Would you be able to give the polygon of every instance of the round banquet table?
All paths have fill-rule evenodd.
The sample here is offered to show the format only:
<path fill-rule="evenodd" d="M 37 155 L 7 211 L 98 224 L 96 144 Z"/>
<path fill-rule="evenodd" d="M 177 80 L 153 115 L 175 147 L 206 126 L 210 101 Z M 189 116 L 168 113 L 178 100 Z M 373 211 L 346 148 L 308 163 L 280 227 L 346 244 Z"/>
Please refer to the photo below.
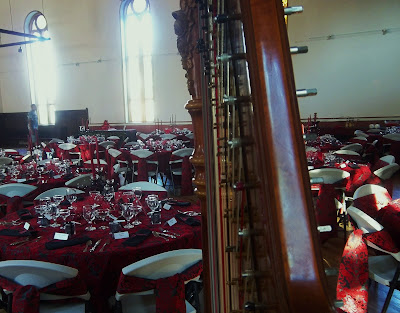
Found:
<path fill-rule="evenodd" d="M 83 252 L 86 243 L 52 250 L 48 250 L 45 245 L 48 242 L 57 242 L 53 239 L 55 232 L 63 232 L 58 228 L 49 227 L 43 228 L 38 227 L 37 220 L 32 207 L 28 209 L 34 217 L 27 221 L 37 233 L 38 239 L 33 238 L 26 244 L 19 246 L 10 246 L 10 243 L 23 239 L 25 237 L 17 237 L 0 235 L 1 240 L 0 247 L 0 260 L 24 259 L 50 262 L 73 267 L 79 270 L 80 274 L 85 281 L 91 294 L 91 303 L 96 312 L 111 312 L 107 302 L 109 298 L 114 295 L 122 268 L 132 263 L 156 254 L 173 250 L 189 248 L 201 248 L 201 227 L 187 225 L 180 220 L 173 226 L 164 225 L 166 221 L 172 218 L 177 214 L 177 210 L 200 212 L 200 207 L 196 204 L 185 207 L 174 206 L 169 210 L 162 209 L 162 225 L 151 225 L 149 217 L 142 211 L 137 218 L 143 223 L 131 229 L 123 229 L 120 231 L 128 231 L 131 238 L 139 230 L 148 229 L 158 231 L 162 226 L 181 236 L 167 240 L 151 235 L 135 247 L 123 245 L 125 239 L 112 239 L 109 228 L 100 231 L 99 226 L 108 224 L 108 222 L 97 222 L 93 225 L 98 228 L 94 231 L 85 231 L 87 223 L 81 218 L 82 206 L 89 203 L 90 199 L 86 198 L 82 200 L 74 203 L 76 215 L 72 218 L 82 224 L 76 224 L 76 234 L 72 238 L 90 237 L 93 244 L 99 239 L 103 240 L 94 252 Z M 4 222 L 19 220 L 16 211 L 0 220 L 0 231 L 4 229 L 12 229 L 24 231 L 23 224 L 11 226 Z M 108 238 L 110 242 L 103 251 L 99 251 Z M 146 211 L 147 207 L 145 204 L 142 210 Z M 106 203 L 102 203 L 102 207 L 108 206 Z M 199 221 L 201 217 L 192 217 Z"/>

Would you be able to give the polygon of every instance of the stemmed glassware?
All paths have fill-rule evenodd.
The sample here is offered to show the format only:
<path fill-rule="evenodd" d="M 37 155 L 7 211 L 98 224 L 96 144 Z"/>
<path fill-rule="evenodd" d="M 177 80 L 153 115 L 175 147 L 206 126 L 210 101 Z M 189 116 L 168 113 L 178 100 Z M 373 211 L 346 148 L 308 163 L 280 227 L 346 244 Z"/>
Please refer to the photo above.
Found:
<path fill-rule="evenodd" d="M 127 223 L 124 227 L 124 228 L 129 229 L 133 228 L 136 225 L 130 224 L 130 221 L 134 215 L 133 203 L 123 203 L 122 206 L 122 216 L 126 219 Z"/>
<path fill-rule="evenodd" d="M 52 227 L 58 227 L 62 225 L 57 223 L 57 219 L 60 215 L 60 210 L 58 206 L 54 203 L 50 203 L 49 208 L 50 208 L 50 212 L 51 216 L 54 221 L 52 224 L 49 225 Z"/>
<path fill-rule="evenodd" d="M 59 216 L 61 216 L 63 218 L 64 222 L 64 226 L 60 227 L 61 229 L 65 229 L 66 219 L 71 215 L 71 211 L 68 209 L 59 209 Z"/>
<path fill-rule="evenodd" d="M 95 209 L 95 217 L 101 221 L 106 222 L 109 217 L 109 211 L 108 209 L 98 208 L 99 209 Z M 101 226 L 100 225 L 99 229 L 104 230 L 110 228 L 107 226 L 103 226 L 105 225 Z"/>
<path fill-rule="evenodd" d="M 64 196 L 62 195 L 54 195 L 53 198 L 54 203 L 58 206 L 59 206 L 64 199 Z"/>
<path fill-rule="evenodd" d="M 139 203 L 142 197 L 142 191 L 141 187 L 134 187 L 133 190 L 133 192 L 135 196 L 138 203 Z"/>
<path fill-rule="evenodd" d="M 159 206 L 159 203 L 158 196 L 153 194 L 152 195 L 148 195 L 146 199 L 146 202 L 148 206 L 151 211 L 151 213 L 155 211 Z"/>
<path fill-rule="evenodd" d="M 83 208 L 83 215 L 84 219 L 88 222 L 89 225 L 84 229 L 87 231 L 91 231 L 96 230 L 96 227 L 93 226 L 92 223 L 95 218 L 95 211 L 92 206 L 93 205 L 84 205 Z"/>
<path fill-rule="evenodd" d="M 142 224 L 142 222 L 141 222 L 137 219 L 137 215 L 142 211 L 142 206 L 138 204 L 133 204 L 132 208 L 134 216 L 134 220 L 132 224 L 136 226 Z"/>
<path fill-rule="evenodd" d="M 89 195 L 91 199 L 92 200 L 94 205 L 97 206 L 101 199 L 101 195 L 100 191 L 89 191 Z"/>
<path fill-rule="evenodd" d="M 103 189 L 103 196 L 109 204 L 111 208 L 111 200 L 113 199 L 114 195 L 114 187 L 112 185 L 108 185 L 106 184 Z"/>
<path fill-rule="evenodd" d="M 70 209 L 73 209 L 73 203 L 77 200 L 77 196 L 75 190 L 71 189 L 67 189 L 66 193 L 66 197 L 67 201 L 72 205 L 68 208 Z"/>

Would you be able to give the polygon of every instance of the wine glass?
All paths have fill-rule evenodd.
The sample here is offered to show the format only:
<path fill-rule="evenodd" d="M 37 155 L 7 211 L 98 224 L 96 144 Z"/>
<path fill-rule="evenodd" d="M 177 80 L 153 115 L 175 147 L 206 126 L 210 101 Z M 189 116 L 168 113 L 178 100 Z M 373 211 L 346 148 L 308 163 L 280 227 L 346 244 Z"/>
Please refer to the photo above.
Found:
<path fill-rule="evenodd" d="M 95 214 L 96 218 L 103 222 L 107 221 L 107 220 L 109 216 L 109 210 L 107 209 L 99 208 L 95 210 Z M 98 228 L 102 230 L 108 229 L 108 226 L 105 226 L 103 225 Z"/>
<path fill-rule="evenodd" d="M 133 190 L 133 192 L 136 198 L 137 202 L 141 202 L 140 201 L 142 197 L 142 191 L 141 187 L 134 187 Z"/>
<path fill-rule="evenodd" d="M 93 202 L 93 204 L 97 206 L 99 201 L 100 201 L 101 197 L 101 195 L 100 191 L 89 191 L 89 195 L 91 199 Z"/>
<path fill-rule="evenodd" d="M 64 221 L 64 225 L 66 224 L 66 219 L 71 215 L 71 211 L 68 209 L 59 209 L 59 215 Z M 61 229 L 65 229 L 65 226 L 63 226 L 61 227 L 59 228 Z"/>
<path fill-rule="evenodd" d="M 54 203 L 50 203 L 49 207 L 50 209 L 50 213 L 52 218 L 54 222 L 51 225 L 50 223 L 50 227 L 58 227 L 62 225 L 57 223 L 57 219 L 60 215 L 60 210 L 58 206 Z"/>
<path fill-rule="evenodd" d="M 138 204 L 133 204 L 132 208 L 133 210 L 134 216 L 134 220 L 132 224 L 136 226 L 142 224 L 142 222 L 141 222 L 137 219 L 137 215 L 142 211 L 142 206 Z"/>
<path fill-rule="evenodd" d="M 159 203 L 158 196 L 153 194 L 152 195 L 148 195 L 147 199 L 146 197 L 146 202 L 148 206 L 151 211 L 152 212 L 153 212 L 159 207 Z"/>
<path fill-rule="evenodd" d="M 109 204 L 111 208 L 111 201 L 114 196 L 114 187 L 111 185 L 105 185 L 103 189 L 103 196 Z"/>
<path fill-rule="evenodd" d="M 49 197 L 44 197 L 39 199 L 39 203 L 40 205 L 44 205 L 45 207 L 49 206 L 51 202 L 51 198 Z"/>
<path fill-rule="evenodd" d="M 95 217 L 95 213 L 93 208 L 92 205 L 84 205 L 83 208 L 83 215 L 84 219 L 88 222 L 89 225 L 85 228 L 85 230 L 90 231 L 96 230 L 96 227 L 92 226 L 92 223 Z"/>
<path fill-rule="evenodd" d="M 133 228 L 136 225 L 130 224 L 130 221 L 134 215 L 133 204 L 131 203 L 123 203 L 122 206 L 122 216 L 126 219 L 127 223 L 124 227 L 124 228 L 129 229 Z"/>
<path fill-rule="evenodd" d="M 64 199 L 64 196 L 62 195 L 54 195 L 53 198 L 54 203 L 58 206 L 59 206 Z"/>
<path fill-rule="evenodd" d="M 69 209 L 73 209 L 73 203 L 77 200 L 77 196 L 75 192 L 75 190 L 71 189 L 68 188 L 66 192 L 66 197 L 67 201 L 72 205 L 69 208 Z"/>

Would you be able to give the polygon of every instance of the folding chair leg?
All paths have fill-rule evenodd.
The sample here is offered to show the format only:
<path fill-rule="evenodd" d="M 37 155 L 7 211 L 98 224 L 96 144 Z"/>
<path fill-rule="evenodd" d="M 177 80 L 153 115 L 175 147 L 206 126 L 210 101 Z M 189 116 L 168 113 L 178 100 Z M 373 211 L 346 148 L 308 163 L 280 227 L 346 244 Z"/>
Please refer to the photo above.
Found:
<path fill-rule="evenodd" d="M 390 287 L 383 307 L 381 312 L 384 313 L 386 313 L 388 307 L 395 288 L 398 283 L 398 281 L 400 274 L 400 263 L 399 263 L 396 270 L 395 274 L 392 281 L 390 283 Z"/>

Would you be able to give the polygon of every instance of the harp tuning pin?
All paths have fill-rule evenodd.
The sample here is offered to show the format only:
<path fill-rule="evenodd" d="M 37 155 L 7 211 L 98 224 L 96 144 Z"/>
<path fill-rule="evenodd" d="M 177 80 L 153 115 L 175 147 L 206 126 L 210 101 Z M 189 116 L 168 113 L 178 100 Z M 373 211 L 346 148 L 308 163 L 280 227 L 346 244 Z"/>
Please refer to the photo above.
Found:
<path fill-rule="evenodd" d="M 292 6 L 290 7 L 284 8 L 284 13 L 285 15 L 289 15 L 297 13 L 302 13 L 303 11 L 303 6 Z"/>
<path fill-rule="evenodd" d="M 307 53 L 308 51 L 308 46 L 293 46 L 295 47 L 290 47 L 290 53 L 293 54 L 300 54 Z"/>
<path fill-rule="evenodd" d="M 246 59 L 246 53 L 238 53 L 236 54 L 224 54 L 217 56 L 217 61 L 222 62 L 227 62 L 233 60 Z"/>
<path fill-rule="evenodd" d="M 214 19 L 215 22 L 218 23 L 225 23 L 229 21 L 239 20 L 241 19 L 241 15 L 239 14 L 234 14 L 230 15 L 226 14 L 218 14 Z"/>
<path fill-rule="evenodd" d="M 316 88 L 313 88 L 309 89 L 302 89 L 296 90 L 296 93 L 297 97 L 301 97 L 312 96 L 317 95 L 317 90 Z"/>

